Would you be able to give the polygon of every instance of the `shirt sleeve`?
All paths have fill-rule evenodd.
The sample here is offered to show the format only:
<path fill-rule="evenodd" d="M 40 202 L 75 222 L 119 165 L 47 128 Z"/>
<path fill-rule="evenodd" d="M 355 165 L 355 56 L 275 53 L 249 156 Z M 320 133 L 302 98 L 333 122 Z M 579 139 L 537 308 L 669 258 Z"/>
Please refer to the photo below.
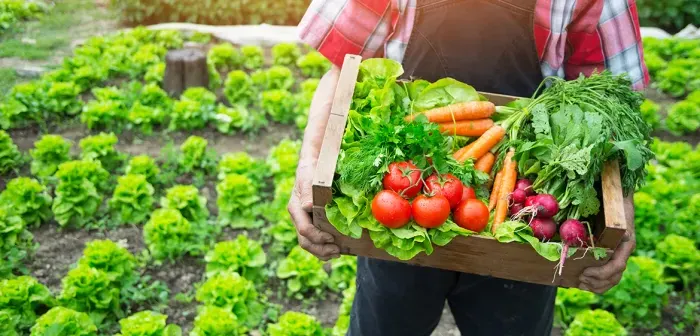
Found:
<path fill-rule="evenodd" d="M 391 0 L 313 0 L 298 26 L 299 40 L 317 50 L 337 66 L 341 67 L 346 54 L 355 54 L 367 58 L 375 57 L 381 53 L 387 38 L 391 33 L 386 21 L 391 19 L 392 8 Z"/>
<path fill-rule="evenodd" d="M 597 20 L 593 26 L 589 20 L 588 27 L 580 27 L 585 24 L 586 20 L 578 20 L 578 26 L 572 25 L 567 41 L 568 55 L 564 64 L 564 71 L 567 79 L 573 79 L 582 73 L 587 76 L 602 69 L 607 69 L 615 75 L 628 74 L 634 89 L 641 90 L 647 87 L 649 83 L 649 74 L 643 58 L 643 49 L 637 10 L 635 0 L 604 0 Z M 592 6 L 590 10 L 596 10 Z"/>

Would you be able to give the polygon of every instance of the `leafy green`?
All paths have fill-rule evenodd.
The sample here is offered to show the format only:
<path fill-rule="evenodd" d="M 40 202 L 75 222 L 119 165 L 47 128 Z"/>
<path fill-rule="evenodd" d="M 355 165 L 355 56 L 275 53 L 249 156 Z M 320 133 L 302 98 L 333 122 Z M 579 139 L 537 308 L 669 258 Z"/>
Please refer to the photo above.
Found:
<path fill-rule="evenodd" d="M 7 279 L 0 281 L 0 310 L 9 314 L 16 323 L 15 327 L 17 332 L 27 331 L 36 321 L 38 314 L 55 305 L 54 299 L 47 287 L 46 287 L 35 279 L 29 276 L 20 276 L 15 278 Z"/>
<path fill-rule="evenodd" d="M 294 176 L 297 166 L 299 158 L 299 152 L 301 148 L 301 142 L 288 139 L 283 139 L 278 145 L 271 148 L 267 160 L 267 164 L 270 168 L 270 171 L 274 177 L 276 182 L 287 177 Z"/>
<path fill-rule="evenodd" d="M 152 185 L 149 183 L 144 175 L 133 175 L 129 174 L 118 178 L 118 182 L 112 197 L 109 201 L 109 206 L 115 214 L 115 220 L 122 224 L 139 224 L 145 221 L 150 213 L 153 205 L 153 195 L 155 191 Z"/>
<path fill-rule="evenodd" d="M 229 72 L 240 65 L 243 60 L 243 55 L 234 46 L 229 43 L 223 43 L 212 46 L 209 50 L 207 56 L 207 63 L 218 71 L 225 72 Z"/>
<path fill-rule="evenodd" d="M 286 65 L 286 66 L 295 64 L 300 55 L 300 49 L 298 45 L 294 43 L 280 43 L 273 46 L 271 50 L 273 59 L 273 63 L 277 65 Z"/>
<path fill-rule="evenodd" d="M 87 314 L 63 307 L 54 307 L 38 319 L 36 323 L 31 329 L 31 336 L 97 336 L 97 328 L 92 320 Z"/>
<path fill-rule="evenodd" d="M 145 105 L 136 101 L 128 112 L 127 119 L 131 125 L 147 135 L 152 134 L 154 125 L 160 124 L 164 121 L 165 113 L 160 109 Z"/>
<path fill-rule="evenodd" d="M 120 306 L 120 290 L 111 283 L 109 275 L 105 272 L 82 264 L 70 270 L 66 276 L 62 280 L 62 290 L 58 299 L 62 306 L 82 312 L 89 313 L 92 320 L 98 325 L 102 323 L 105 318 L 119 317 L 123 317 L 123 312 Z"/>
<path fill-rule="evenodd" d="M 201 303 L 208 306 L 213 306 L 225 309 L 231 312 L 238 318 L 241 323 L 250 328 L 256 327 L 262 322 L 264 311 L 264 305 L 261 303 L 262 299 L 254 287 L 254 283 L 244 278 L 237 273 L 233 272 L 223 272 L 210 277 L 198 287 L 196 294 L 196 300 Z"/>
<path fill-rule="evenodd" d="M 558 242 L 541 242 L 533 236 L 532 230 L 527 223 L 516 221 L 507 221 L 498 226 L 494 236 L 499 242 L 505 243 L 516 242 L 529 244 L 534 248 L 537 253 L 546 259 L 552 261 L 560 261 L 563 245 Z M 606 256 L 605 249 L 601 248 L 593 248 L 592 253 L 598 258 Z M 576 248 L 569 248 L 567 257 L 573 256 L 577 250 Z"/>
<path fill-rule="evenodd" d="M 287 294 L 290 296 L 296 296 L 301 297 L 305 292 L 314 291 L 319 295 L 325 282 L 328 278 L 328 275 L 323 268 L 323 262 L 299 246 L 295 246 L 285 259 L 280 262 L 276 270 L 277 277 L 285 280 L 287 287 Z"/>
<path fill-rule="evenodd" d="M 13 142 L 10 136 L 4 131 L 0 129 L 0 174 L 5 174 L 11 171 L 18 168 L 21 163 L 21 154 L 17 146 Z"/>
<path fill-rule="evenodd" d="M 144 82 L 151 84 L 160 84 L 163 82 L 166 64 L 163 61 L 153 64 L 148 67 L 144 76 Z"/>
<path fill-rule="evenodd" d="M 331 261 L 331 269 L 330 276 L 328 280 L 328 287 L 334 291 L 340 292 L 348 288 L 354 282 L 357 271 L 357 257 L 344 255 Z"/>
<path fill-rule="evenodd" d="M 163 208 L 170 209 L 174 209 L 179 211 L 187 221 L 199 222 L 206 221 L 209 215 L 208 209 L 206 205 L 207 199 L 199 194 L 199 190 L 195 187 L 191 185 L 177 185 L 166 190 L 166 196 L 161 198 L 160 204 Z"/>
<path fill-rule="evenodd" d="M 136 271 L 138 265 L 135 257 L 123 246 L 110 240 L 94 240 L 87 243 L 83 252 L 83 256 L 77 261 L 78 265 L 82 265 L 99 270 L 105 273 L 110 282 L 116 283 L 123 286 L 133 282 L 138 275 Z"/>
<path fill-rule="evenodd" d="M 252 101 L 257 94 L 257 91 L 253 85 L 253 82 L 249 76 L 243 70 L 235 70 L 228 73 L 224 86 L 224 94 L 230 104 L 235 105 L 240 104 L 245 105 Z"/>
<path fill-rule="evenodd" d="M 229 107 L 221 104 L 217 106 L 216 114 L 214 118 L 215 120 L 217 130 L 222 133 L 227 134 L 232 134 L 237 130 L 246 130 L 250 128 L 249 119 L 249 112 L 245 107 L 238 105 L 239 106 Z"/>
<path fill-rule="evenodd" d="M 103 167 L 108 170 L 113 171 L 121 167 L 121 165 L 124 159 L 124 155 L 118 152 L 115 147 L 118 141 L 117 136 L 113 133 L 103 133 L 103 132 L 97 135 L 88 136 L 80 140 L 79 144 L 82 151 L 81 156 L 82 159 L 92 160 L 96 160 L 100 161 Z"/>
<path fill-rule="evenodd" d="M 82 110 L 80 117 L 81 122 L 85 124 L 88 129 L 103 129 L 119 127 L 127 117 L 125 111 L 122 110 L 120 104 L 115 101 L 106 101 L 94 100 L 85 105 Z"/>
<path fill-rule="evenodd" d="M 558 288 L 555 303 L 555 323 L 564 327 L 571 323 L 579 312 L 587 310 L 593 305 L 597 304 L 600 300 L 598 296 L 591 292 L 585 291 L 575 288 Z"/>
<path fill-rule="evenodd" d="M 79 160 L 81 161 L 71 161 L 60 164 L 55 175 L 59 181 L 55 191 L 55 197 L 52 206 L 54 217 L 60 226 L 73 226 L 80 227 L 88 225 L 92 220 L 102 202 L 102 196 L 100 193 L 106 189 L 106 183 L 109 177 L 109 173 L 102 168 L 101 164 L 97 161 Z"/>
<path fill-rule="evenodd" d="M 235 336 L 245 335 L 247 328 L 240 323 L 237 316 L 229 310 L 213 306 L 205 306 L 200 308 L 194 322 L 194 327 L 189 336 L 218 336 L 220 335 Z"/>
<path fill-rule="evenodd" d="M 72 116 L 78 114 L 83 105 L 79 95 L 82 89 L 73 82 L 51 82 L 46 95 L 45 107 L 47 111 L 55 114 Z"/>
<path fill-rule="evenodd" d="M 167 259 L 172 261 L 188 253 L 195 255 L 201 253 L 203 248 L 201 240 L 201 234 L 198 229 L 199 223 L 192 223 L 182 216 L 180 212 L 175 209 L 165 208 L 154 210 L 143 230 L 144 240 L 152 256 L 157 260 L 163 260 Z"/>
<path fill-rule="evenodd" d="M 0 206 L 15 214 L 20 216 L 26 225 L 32 227 L 38 226 L 42 223 L 47 221 L 51 216 L 51 207 L 52 199 L 44 186 L 34 179 L 26 177 L 21 177 L 10 180 L 7 184 L 5 190 L 0 193 Z"/>
<path fill-rule="evenodd" d="M 612 310 L 623 325 L 630 325 L 634 324 L 639 327 L 654 328 L 660 324 L 662 309 L 668 301 L 670 286 L 664 282 L 664 266 L 656 260 L 646 257 L 634 256 L 629 259 L 627 267 L 619 284 L 611 289 L 603 295 L 603 306 Z"/>
<path fill-rule="evenodd" d="M 277 323 L 271 324 L 267 326 L 267 334 L 271 336 L 322 336 L 326 334 L 322 326 L 313 316 L 293 311 L 289 311 L 282 315 Z"/>
<path fill-rule="evenodd" d="M 158 175 L 160 174 L 160 170 L 157 165 L 154 159 L 146 155 L 139 155 L 131 158 L 126 168 L 125 172 L 127 175 L 134 174 L 142 175 L 146 178 L 147 182 L 154 186 L 158 180 Z"/>
<path fill-rule="evenodd" d="M 0 207 L 0 256 L 3 261 L 0 265 L 0 278 L 5 278 L 11 275 L 14 270 L 23 266 L 23 261 L 35 248 L 33 241 L 33 236 L 27 228 L 21 217 L 12 213 L 4 207 Z"/>
<path fill-rule="evenodd" d="M 207 277 L 222 273 L 230 272 L 234 272 L 238 273 L 250 281 L 257 281 L 262 279 L 262 267 L 266 264 L 267 258 L 261 244 L 254 240 L 250 240 L 245 234 L 239 234 L 235 240 L 220 242 L 215 245 L 213 250 L 209 251 L 205 257 L 207 263 L 206 270 Z"/>
<path fill-rule="evenodd" d="M 669 234 L 661 241 L 656 246 L 656 255 L 657 259 L 664 263 L 670 274 L 670 281 L 682 280 L 684 288 L 689 288 L 690 284 L 696 282 L 700 277 L 700 252 L 691 239 L 673 234 Z"/>
<path fill-rule="evenodd" d="M 413 111 L 419 112 L 442 106 L 463 102 L 476 101 L 480 100 L 478 92 L 472 87 L 468 85 L 451 78 L 443 78 L 425 87 L 413 102 Z"/>
<path fill-rule="evenodd" d="M 595 310 L 584 310 L 577 314 L 575 318 L 567 330 L 564 336 L 589 336 L 598 335 L 621 336 L 626 336 L 627 332 L 623 326 L 617 321 L 614 314 L 601 309 L 597 309 Z"/>
<path fill-rule="evenodd" d="M 119 321 L 121 329 L 121 333 L 114 336 L 180 336 L 182 333 L 179 326 L 170 324 L 171 325 L 166 324 L 167 316 L 162 314 L 157 313 L 150 311 L 141 311 Z"/>
<path fill-rule="evenodd" d="M 187 138 L 180 148 L 182 155 L 180 159 L 180 164 L 184 172 L 207 172 L 213 169 L 215 165 L 215 153 L 208 152 L 207 149 L 208 141 L 201 137 L 192 135 Z"/>
<path fill-rule="evenodd" d="M 316 51 L 311 51 L 297 60 L 296 64 L 304 75 L 310 77 L 315 78 L 319 78 L 331 68 L 331 64 L 329 60 L 324 57 L 320 52 Z"/>
<path fill-rule="evenodd" d="M 292 71 L 288 67 L 276 65 L 266 70 L 260 70 L 253 74 L 252 81 L 263 90 L 289 90 L 294 84 L 295 80 Z"/>
<path fill-rule="evenodd" d="M 244 68 L 249 69 L 257 69 L 263 66 L 264 62 L 264 57 L 262 48 L 258 46 L 252 45 L 247 45 L 240 48 L 244 58 L 243 63 Z"/>
<path fill-rule="evenodd" d="M 258 188 L 256 184 L 245 175 L 233 174 L 228 174 L 216 185 L 216 190 L 218 195 L 217 202 L 219 211 L 218 218 L 220 224 L 225 225 L 229 225 L 233 228 L 256 228 L 262 225 L 262 221 L 256 220 L 257 212 L 255 205 L 259 202 Z"/>
<path fill-rule="evenodd" d="M 665 121 L 668 128 L 672 132 L 678 135 L 692 133 L 700 129 L 700 104 L 694 103 L 687 101 L 681 101 L 671 106 L 669 110 L 668 115 Z"/>
<path fill-rule="evenodd" d="M 236 152 L 224 154 L 218 164 L 217 170 L 218 174 L 218 179 L 221 180 L 230 174 L 238 174 L 247 176 L 249 178 L 259 186 L 263 184 L 263 178 L 268 175 L 267 168 L 264 163 L 259 160 L 252 157 L 247 152 Z"/>
<path fill-rule="evenodd" d="M 206 110 L 200 102 L 185 99 L 174 102 L 173 108 L 169 116 L 170 117 L 169 130 L 192 130 L 202 128 L 205 126 L 208 120 Z"/>
<path fill-rule="evenodd" d="M 641 105 L 640 110 L 642 117 L 649 126 L 651 130 L 657 129 L 660 125 L 660 106 L 654 102 L 646 98 Z"/>
<path fill-rule="evenodd" d="M 287 124 L 295 120 L 294 107 L 294 99 L 291 93 L 285 90 L 269 90 L 262 93 L 262 106 L 266 113 L 270 115 L 274 121 Z"/>

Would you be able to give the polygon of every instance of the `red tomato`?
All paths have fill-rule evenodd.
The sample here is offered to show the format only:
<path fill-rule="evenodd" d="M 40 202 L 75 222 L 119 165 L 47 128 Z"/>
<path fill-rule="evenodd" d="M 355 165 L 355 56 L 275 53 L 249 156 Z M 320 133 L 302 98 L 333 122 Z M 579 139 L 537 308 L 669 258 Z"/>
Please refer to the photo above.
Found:
<path fill-rule="evenodd" d="M 392 190 L 408 198 L 413 198 L 420 192 L 421 188 L 420 178 L 421 174 L 420 170 L 413 164 L 409 162 L 395 162 L 390 164 L 388 168 L 389 170 L 385 175 L 383 179 L 383 188 L 386 190 Z"/>
<path fill-rule="evenodd" d="M 458 206 L 463 196 L 463 183 L 453 175 L 448 173 L 444 175 L 439 176 L 435 174 L 431 175 L 426 181 L 427 188 L 427 192 L 434 195 L 442 195 L 446 197 L 450 204 L 450 208 L 454 209 Z"/>
<path fill-rule="evenodd" d="M 411 204 L 397 193 L 390 190 L 381 190 L 374 198 L 371 204 L 372 213 L 376 220 L 385 226 L 392 228 L 400 228 L 409 222 L 411 218 Z"/>
<path fill-rule="evenodd" d="M 464 186 L 463 189 L 462 200 L 460 201 L 464 201 L 468 199 L 477 199 L 475 192 L 473 188 Z"/>
<path fill-rule="evenodd" d="M 489 211 L 487 206 L 481 201 L 477 199 L 469 199 L 460 203 L 460 204 L 455 211 L 453 216 L 455 223 L 461 227 L 472 231 L 479 232 L 483 231 L 487 225 L 489 220 Z"/>
<path fill-rule="evenodd" d="M 448 199 L 441 195 L 430 196 L 420 195 L 413 200 L 412 207 L 413 217 L 417 224 L 425 228 L 434 228 L 439 226 L 447 220 L 450 214 L 450 205 Z"/>

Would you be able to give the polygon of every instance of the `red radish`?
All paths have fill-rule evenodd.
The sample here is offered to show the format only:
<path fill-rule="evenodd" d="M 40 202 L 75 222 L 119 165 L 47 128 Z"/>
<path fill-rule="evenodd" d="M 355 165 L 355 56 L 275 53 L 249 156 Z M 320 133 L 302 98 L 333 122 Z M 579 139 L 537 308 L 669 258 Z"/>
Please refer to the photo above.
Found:
<path fill-rule="evenodd" d="M 511 215 L 512 216 L 513 216 L 519 213 L 524 207 L 522 204 L 516 203 L 512 205 L 511 205 L 509 210 Z"/>
<path fill-rule="evenodd" d="M 536 194 L 535 193 L 532 187 L 532 183 L 530 180 L 526 179 L 521 179 L 516 182 L 515 187 L 516 191 L 518 189 L 522 190 L 526 192 L 527 196 L 531 196 Z"/>
<path fill-rule="evenodd" d="M 529 225 L 533 231 L 533 235 L 537 238 L 543 241 L 551 240 L 554 236 L 556 232 L 557 228 L 556 223 L 551 219 L 547 219 L 535 218 L 530 221 Z"/>
<path fill-rule="evenodd" d="M 522 204 L 525 202 L 527 195 L 525 191 L 521 189 L 515 189 L 511 194 L 511 198 L 514 203 L 518 204 Z"/>
<path fill-rule="evenodd" d="M 537 196 L 528 196 L 527 198 L 526 196 L 525 204 L 524 202 L 525 207 L 531 207 L 535 205 L 536 204 Z"/>
<path fill-rule="evenodd" d="M 535 215 L 538 218 L 551 218 L 555 216 L 559 210 L 559 206 L 557 201 L 552 195 L 546 194 L 541 194 L 536 196 L 534 206 L 536 206 Z"/>
<path fill-rule="evenodd" d="M 568 219 L 562 223 L 559 229 L 559 234 L 562 240 L 563 249 L 562 249 L 559 273 L 561 276 L 565 260 L 568 254 L 568 250 L 569 246 L 580 247 L 586 245 L 588 238 L 588 234 L 586 228 L 582 222 L 574 219 Z"/>

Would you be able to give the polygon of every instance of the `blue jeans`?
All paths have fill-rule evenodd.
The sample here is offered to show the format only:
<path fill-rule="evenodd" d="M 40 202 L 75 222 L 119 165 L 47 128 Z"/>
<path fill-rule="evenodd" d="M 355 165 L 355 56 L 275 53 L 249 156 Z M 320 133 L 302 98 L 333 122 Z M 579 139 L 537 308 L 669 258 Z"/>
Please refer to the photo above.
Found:
<path fill-rule="evenodd" d="M 539 336 L 551 334 L 556 287 L 552 287 L 442 270 L 362 257 L 358 257 L 357 290 L 351 313 L 349 336 L 429 336 L 438 325 L 446 299 L 460 331 L 464 335 L 535 335 Z"/>

